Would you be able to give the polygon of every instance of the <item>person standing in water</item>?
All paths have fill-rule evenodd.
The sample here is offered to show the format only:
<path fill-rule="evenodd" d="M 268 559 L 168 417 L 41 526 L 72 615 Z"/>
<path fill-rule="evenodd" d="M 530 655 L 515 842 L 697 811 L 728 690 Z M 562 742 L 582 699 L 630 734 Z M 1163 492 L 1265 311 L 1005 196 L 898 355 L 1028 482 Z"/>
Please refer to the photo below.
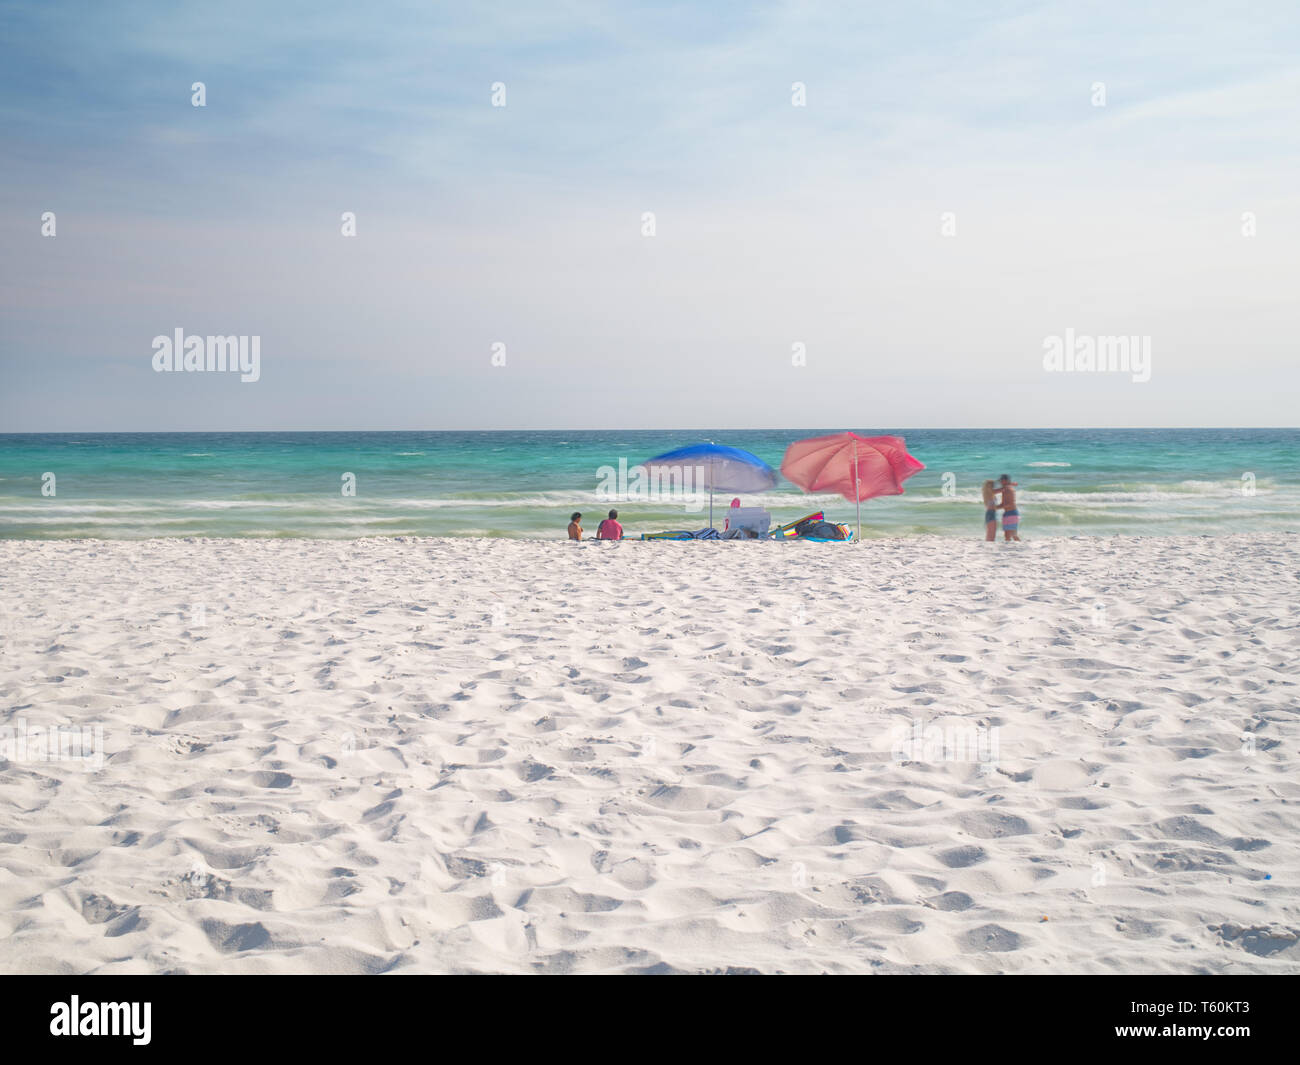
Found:
<path fill-rule="evenodd" d="M 1000 478 L 1001 501 L 999 507 L 1004 510 L 1002 522 L 1004 541 L 1009 542 L 1013 541 L 1019 542 L 1018 528 L 1020 516 L 1018 508 L 1015 489 L 1018 483 L 1010 480 L 1009 476 L 1004 474 Z"/>
<path fill-rule="evenodd" d="M 998 499 L 994 481 L 990 479 L 983 482 L 981 490 L 984 507 L 985 537 L 986 542 L 991 542 L 996 539 Z"/>

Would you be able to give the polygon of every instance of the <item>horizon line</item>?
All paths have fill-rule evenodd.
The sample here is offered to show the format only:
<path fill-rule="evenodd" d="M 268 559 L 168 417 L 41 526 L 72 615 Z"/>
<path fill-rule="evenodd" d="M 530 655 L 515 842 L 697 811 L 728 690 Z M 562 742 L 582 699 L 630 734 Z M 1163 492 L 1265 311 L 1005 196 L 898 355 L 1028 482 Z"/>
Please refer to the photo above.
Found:
<path fill-rule="evenodd" d="M 610 432 L 667 432 L 678 433 L 711 432 L 773 432 L 810 430 L 831 433 L 841 430 L 803 426 L 696 427 L 670 427 L 630 428 L 626 427 L 544 428 L 529 427 L 481 428 L 329 429 L 197 429 L 178 430 L 164 429 L 69 429 L 0 431 L 0 437 L 73 434 L 100 435 L 153 434 L 158 435 L 253 434 L 286 433 L 296 434 L 315 433 L 496 433 L 519 432 L 559 433 Z M 1300 430 L 1300 425 L 1223 425 L 1139 425 L 1105 426 L 1084 425 L 1064 426 L 1040 425 L 1008 426 L 898 426 L 891 428 L 875 426 L 883 432 L 902 430 L 932 431 L 1123 431 L 1146 430 L 1154 431 L 1199 429 L 1208 430 Z"/>

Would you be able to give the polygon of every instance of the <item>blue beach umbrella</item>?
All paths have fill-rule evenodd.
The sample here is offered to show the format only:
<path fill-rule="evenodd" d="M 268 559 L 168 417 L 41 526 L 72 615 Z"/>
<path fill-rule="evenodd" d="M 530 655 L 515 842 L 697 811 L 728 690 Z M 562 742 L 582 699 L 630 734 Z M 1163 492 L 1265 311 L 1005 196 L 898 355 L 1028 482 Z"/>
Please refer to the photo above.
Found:
<path fill-rule="evenodd" d="M 751 492 L 769 489 L 776 485 L 777 476 L 775 471 L 758 457 L 747 451 L 708 442 L 686 446 L 660 455 L 639 464 L 650 472 L 691 467 L 702 470 L 704 482 L 710 492 L 709 525 L 713 526 L 713 494 L 715 490 L 726 492 Z"/>

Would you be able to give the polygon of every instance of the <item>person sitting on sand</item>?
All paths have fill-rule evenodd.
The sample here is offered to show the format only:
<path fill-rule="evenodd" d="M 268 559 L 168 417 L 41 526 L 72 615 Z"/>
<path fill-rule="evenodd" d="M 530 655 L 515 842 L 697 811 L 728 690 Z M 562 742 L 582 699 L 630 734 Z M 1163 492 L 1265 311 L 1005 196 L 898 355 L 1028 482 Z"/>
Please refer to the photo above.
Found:
<path fill-rule="evenodd" d="M 1014 541 L 1019 542 L 1018 528 L 1020 515 L 1018 510 L 1015 489 L 1019 483 L 1010 480 L 1009 476 L 1004 474 L 1000 478 L 1001 502 L 998 506 L 1004 510 L 1002 522 L 1004 541 L 1009 542 Z"/>
<path fill-rule="evenodd" d="M 583 533 L 582 527 L 580 523 L 582 516 L 580 512 L 573 512 L 568 528 L 568 539 L 581 541 Z"/>
<path fill-rule="evenodd" d="M 606 540 L 617 540 L 623 537 L 623 528 L 617 519 L 619 514 L 616 509 L 611 509 L 607 518 L 600 522 L 597 531 L 597 539 Z"/>
<path fill-rule="evenodd" d="M 983 482 L 981 490 L 984 507 L 985 537 L 986 542 L 991 542 L 996 539 L 998 502 L 997 498 L 997 491 L 994 480 L 990 479 Z"/>

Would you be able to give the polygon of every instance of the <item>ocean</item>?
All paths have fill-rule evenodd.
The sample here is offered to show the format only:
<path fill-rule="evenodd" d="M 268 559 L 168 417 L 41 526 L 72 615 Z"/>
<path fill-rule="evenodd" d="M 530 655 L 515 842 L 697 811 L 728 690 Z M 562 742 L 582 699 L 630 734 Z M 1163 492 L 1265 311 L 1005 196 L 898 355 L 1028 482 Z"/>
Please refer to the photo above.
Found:
<path fill-rule="evenodd" d="M 562 538 L 571 512 L 582 511 L 589 534 L 610 506 L 617 508 L 627 534 L 707 526 L 705 502 L 608 498 L 612 471 L 686 444 L 706 440 L 750 450 L 778 469 L 787 443 L 833 429 L 787 430 L 0 434 L 0 538 L 296 537 L 427 536 Z M 927 468 L 906 482 L 905 494 L 862 503 L 863 537 L 923 535 L 982 537 L 981 481 L 1007 473 L 1020 484 L 1021 537 L 1088 535 L 1158 535 L 1300 530 L 1300 430 L 1294 429 L 873 429 L 862 434 L 899 434 Z M 782 479 L 772 491 L 741 496 L 744 506 L 766 506 L 782 522 L 822 509 L 831 520 L 853 523 L 854 505 L 835 495 L 807 495 Z M 714 524 L 720 527 L 731 494 L 716 495 Z"/>

